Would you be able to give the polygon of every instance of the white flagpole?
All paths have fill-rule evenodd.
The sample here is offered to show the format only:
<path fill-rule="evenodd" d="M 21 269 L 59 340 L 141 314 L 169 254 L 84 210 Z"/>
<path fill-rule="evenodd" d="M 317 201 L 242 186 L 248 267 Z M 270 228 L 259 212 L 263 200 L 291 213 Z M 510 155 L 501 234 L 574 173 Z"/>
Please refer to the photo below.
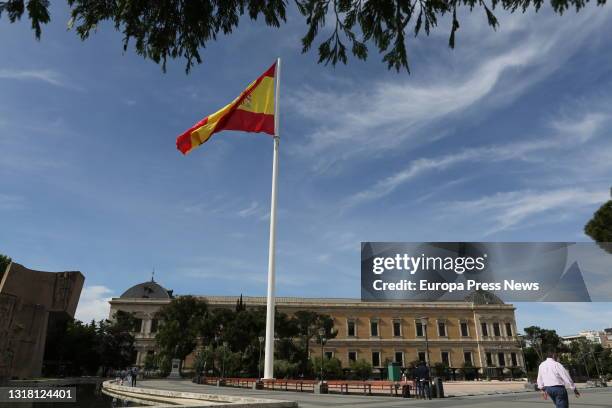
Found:
<path fill-rule="evenodd" d="M 275 134 L 273 140 L 273 158 L 272 181 L 270 224 L 269 247 L 268 277 L 267 294 L 267 311 L 266 324 L 265 347 L 264 379 L 274 379 L 274 347 L 275 333 L 274 329 L 275 311 L 275 250 L 276 216 L 277 190 L 278 164 L 279 136 L 280 75 L 281 69 L 281 61 L 279 57 L 277 60 L 275 74 L 276 83 L 275 92 L 275 109 L 274 122 Z"/>

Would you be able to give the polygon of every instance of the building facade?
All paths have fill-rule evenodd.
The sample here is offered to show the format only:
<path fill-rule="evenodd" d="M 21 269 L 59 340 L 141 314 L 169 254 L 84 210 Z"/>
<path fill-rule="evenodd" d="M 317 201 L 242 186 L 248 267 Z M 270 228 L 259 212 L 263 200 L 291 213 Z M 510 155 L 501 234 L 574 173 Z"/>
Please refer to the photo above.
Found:
<path fill-rule="evenodd" d="M 329 315 L 333 318 L 337 336 L 326 343 L 323 349 L 325 356 L 338 358 L 344 367 L 348 367 L 351 361 L 363 359 L 371 363 L 373 367 L 382 367 L 389 362 L 397 362 L 405 366 L 417 360 L 429 360 L 430 364 L 443 363 L 450 367 L 461 368 L 467 363 L 475 367 L 524 367 L 524 361 L 518 337 L 513 306 L 497 300 L 479 297 L 463 302 L 363 302 L 357 299 L 305 298 L 278 297 L 276 301 L 277 309 L 289 315 L 301 310 L 308 310 Z M 140 331 L 135 334 L 138 354 L 135 364 L 142 365 L 146 355 L 155 352 L 155 334 L 159 323 L 155 318 L 156 312 L 171 301 L 173 294 L 154 281 L 135 285 L 118 298 L 110 300 L 110 318 L 119 310 L 134 313 L 139 320 Z M 238 297 L 226 296 L 200 296 L 213 308 L 234 308 Z M 266 297 L 243 297 L 245 307 L 266 307 Z M 310 349 L 313 356 L 320 356 L 320 345 L 313 344 Z M 190 360 L 189 356 L 185 364 L 189 368 Z"/>

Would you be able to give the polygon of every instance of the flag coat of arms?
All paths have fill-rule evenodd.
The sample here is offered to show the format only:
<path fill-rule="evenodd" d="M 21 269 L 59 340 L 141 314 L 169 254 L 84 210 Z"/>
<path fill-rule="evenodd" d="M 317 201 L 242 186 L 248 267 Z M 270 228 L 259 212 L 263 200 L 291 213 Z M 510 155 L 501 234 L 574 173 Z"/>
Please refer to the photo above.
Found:
<path fill-rule="evenodd" d="M 185 154 L 209 140 L 213 134 L 225 130 L 230 130 L 263 133 L 275 135 L 274 117 L 275 111 L 275 86 L 276 62 L 258 78 L 254 81 L 233 101 L 218 111 L 202 119 L 178 137 L 176 143 L 178 150 Z"/>

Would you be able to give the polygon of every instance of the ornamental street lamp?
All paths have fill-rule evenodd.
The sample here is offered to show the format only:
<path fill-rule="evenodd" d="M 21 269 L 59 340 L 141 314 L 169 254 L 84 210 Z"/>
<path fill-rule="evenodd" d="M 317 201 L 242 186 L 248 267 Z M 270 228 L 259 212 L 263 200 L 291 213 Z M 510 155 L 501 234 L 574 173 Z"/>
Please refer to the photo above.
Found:
<path fill-rule="evenodd" d="M 321 345 L 321 356 L 320 375 L 320 379 L 322 383 L 323 381 L 323 376 L 324 350 L 324 346 L 327 340 L 325 337 L 325 331 L 324 327 L 319 329 L 319 334 Z"/>
<path fill-rule="evenodd" d="M 259 343 L 259 358 L 258 369 L 259 377 L 257 378 L 261 379 L 262 378 L 261 371 L 261 367 L 262 349 L 262 345 L 265 339 L 265 337 L 264 336 L 260 336 L 258 337 Z"/>
<path fill-rule="evenodd" d="M 229 342 L 225 341 L 223 343 L 223 351 L 222 368 L 222 378 L 225 378 L 225 374 L 224 370 L 225 364 L 225 359 L 226 349 L 228 345 L 228 343 Z"/>

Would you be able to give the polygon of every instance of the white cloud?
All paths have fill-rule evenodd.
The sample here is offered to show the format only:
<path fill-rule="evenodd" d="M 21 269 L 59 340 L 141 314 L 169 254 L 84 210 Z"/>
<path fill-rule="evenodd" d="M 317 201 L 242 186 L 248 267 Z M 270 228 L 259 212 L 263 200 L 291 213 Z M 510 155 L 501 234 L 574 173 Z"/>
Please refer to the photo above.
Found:
<path fill-rule="evenodd" d="M 544 214 L 548 217 L 554 216 L 558 217 L 573 213 L 581 207 L 603 203 L 608 199 L 608 192 L 599 190 L 590 191 L 578 188 L 541 191 L 533 191 L 529 190 L 505 192 L 479 198 L 475 200 L 461 201 L 444 204 L 454 209 L 453 213 L 460 213 L 475 217 L 484 225 L 488 224 L 492 225 L 490 230 L 483 235 L 486 235 L 516 227 L 528 219 L 532 220 L 534 216 Z"/>
<path fill-rule="evenodd" d="M 430 73 L 416 79 L 411 77 L 403 81 L 398 77 L 381 81 L 363 81 L 351 87 L 342 87 L 337 90 L 322 90 L 305 87 L 287 96 L 287 103 L 294 112 L 317 123 L 315 128 L 306 137 L 306 142 L 294 148 L 293 153 L 309 158 L 318 172 L 327 170 L 332 164 L 359 156 L 369 158 L 396 148 L 407 150 L 440 137 L 445 127 L 444 121 L 456 118 L 458 114 L 482 117 L 485 112 L 493 107 L 510 102 L 534 84 L 545 78 L 560 67 L 590 38 L 590 34 L 606 23 L 608 11 L 588 10 L 570 18 L 564 16 L 528 13 L 517 18 L 513 16 L 508 18 L 510 29 L 484 38 L 482 34 L 465 36 L 460 51 L 430 67 Z M 482 16 L 465 16 L 468 28 L 479 22 Z"/>
<path fill-rule="evenodd" d="M 253 201 L 249 206 L 238 211 L 238 215 L 241 217 L 245 218 L 254 215 L 260 214 L 261 210 L 262 210 L 259 205 L 258 202 Z"/>
<path fill-rule="evenodd" d="M 95 319 L 96 321 L 108 318 L 110 309 L 109 302 L 112 297 L 113 290 L 105 286 L 99 285 L 94 285 L 92 286 L 85 286 L 82 291 L 75 315 L 75 318 L 84 322 L 87 323 Z"/>
<path fill-rule="evenodd" d="M 53 70 L 30 70 L 0 69 L 0 79 L 41 81 L 54 86 L 62 87 L 66 86 L 61 75 Z"/>
<path fill-rule="evenodd" d="M 515 142 L 506 144 L 472 148 L 434 158 L 420 158 L 413 161 L 405 168 L 375 183 L 372 187 L 354 194 L 346 200 L 345 207 L 350 207 L 381 198 L 392 193 L 398 188 L 420 176 L 435 171 L 442 171 L 454 166 L 469 162 L 496 162 L 512 160 L 538 160 L 544 152 L 550 153 L 554 151 L 574 151 L 576 146 L 584 144 L 596 138 L 603 127 L 612 117 L 612 112 L 589 112 L 577 115 L 572 118 L 564 117 L 552 120 L 547 126 L 553 130 L 554 134 L 545 136 L 531 135 L 528 141 Z M 567 161 L 563 161 L 567 171 L 570 167 Z M 599 145 L 597 151 L 606 146 Z M 584 171 L 583 165 L 576 164 Z"/>

